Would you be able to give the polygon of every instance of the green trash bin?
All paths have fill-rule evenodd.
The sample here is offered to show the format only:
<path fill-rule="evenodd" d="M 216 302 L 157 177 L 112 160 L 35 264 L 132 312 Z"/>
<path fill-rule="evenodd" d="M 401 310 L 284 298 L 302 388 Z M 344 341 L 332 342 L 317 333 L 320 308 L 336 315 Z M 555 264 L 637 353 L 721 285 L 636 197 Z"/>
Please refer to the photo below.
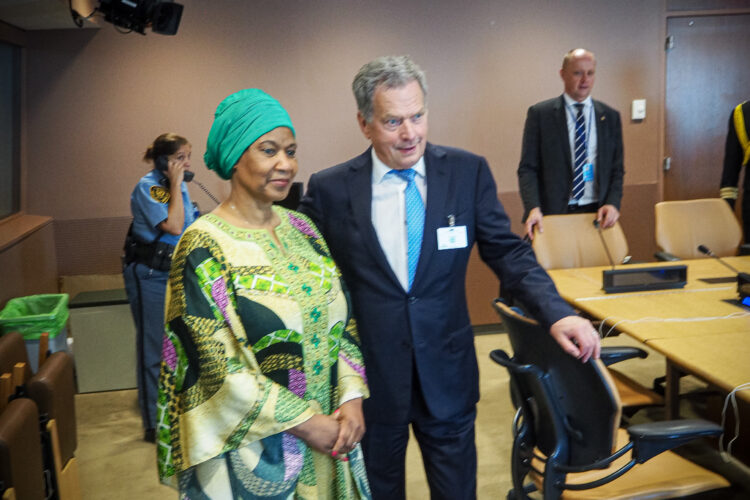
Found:
<path fill-rule="evenodd" d="M 18 331 L 24 338 L 32 371 L 36 372 L 38 365 L 39 338 L 46 331 L 49 335 L 49 351 L 55 352 L 67 349 L 67 336 L 65 328 L 69 313 L 68 308 L 68 294 L 42 294 L 10 299 L 0 313 L 0 333 L 3 334 Z"/>

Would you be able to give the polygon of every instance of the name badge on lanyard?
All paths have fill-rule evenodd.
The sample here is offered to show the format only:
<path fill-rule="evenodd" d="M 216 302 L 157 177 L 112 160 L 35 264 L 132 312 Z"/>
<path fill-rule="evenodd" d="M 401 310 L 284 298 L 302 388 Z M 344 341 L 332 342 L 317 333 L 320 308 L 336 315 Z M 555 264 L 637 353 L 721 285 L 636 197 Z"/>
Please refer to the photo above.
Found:
<path fill-rule="evenodd" d="M 467 231 L 466 226 L 455 226 L 455 216 L 448 215 L 449 227 L 441 227 L 437 229 L 437 236 L 438 250 L 466 248 L 468 245 Z"/>
<path fill-rule="evenodd" d="M 593 164 L 589 162 L 583 165 L 583 180 L 586 182 L 592 182 L 594 179 L 594 171 Z"/>

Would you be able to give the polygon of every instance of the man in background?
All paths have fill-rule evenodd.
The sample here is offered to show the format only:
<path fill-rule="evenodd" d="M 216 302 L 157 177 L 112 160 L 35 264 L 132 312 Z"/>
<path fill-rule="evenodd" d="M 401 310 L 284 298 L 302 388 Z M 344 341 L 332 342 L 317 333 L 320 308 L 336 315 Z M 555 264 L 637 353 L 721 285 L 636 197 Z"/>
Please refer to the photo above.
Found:
<path fill-rule="evenodd" d="M 623 163 L 622 129 L 619 112 L 590 96 L 595 81 L 596 59 L 592 52 L 578 47 L 565 54 L 560 72 L 564 85 L 564 92 L 561 96 L 538 103 L 529 108 L 524 130 L 521 159 L 518 169 L 519 186 L 524 208 L 525 234 L 533 240 L 535 228 L 543 232 L 543 215 L 594 212 L 602 228 L 612 227 L 618 219 L 622 194 L 624 170 Z"/>

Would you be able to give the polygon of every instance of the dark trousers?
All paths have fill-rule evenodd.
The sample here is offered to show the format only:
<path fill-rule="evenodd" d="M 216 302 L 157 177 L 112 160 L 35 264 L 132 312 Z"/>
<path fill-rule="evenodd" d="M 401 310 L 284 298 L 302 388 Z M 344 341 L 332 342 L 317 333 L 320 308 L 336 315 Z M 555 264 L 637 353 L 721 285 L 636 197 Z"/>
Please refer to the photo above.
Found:
<path fill-rule="evenodd" d="M 144 429 L 155 429 L 156 425 L 157 397 L 162 345 L 164 336 L 164 305 L 168 272 L 156 270 L 140 263 L 132 262 L 123 271 L 125 286 L 136 329 L 136 343 L 138 398 Z"/>
<path fill-rule="evenodd" d="M 476 408 L 472 407 L 469 411 L 445 420 L 439 420 L 432 416 L 426 406 L 415 374 L 413 378 L 412 402 L 409 422 L 397 423 L 371 423 L 365 414 L 367 429 L 362 442 L 368 476 L 373 500 L 402 500 L 406 498 L 405 477 L 405 461 L 408 439 L 410 423 L 421 452 L 432 500 L 471 500 L 476 498 L 476 482 L 477 464 L 475 440 L 475 428 Z"/>

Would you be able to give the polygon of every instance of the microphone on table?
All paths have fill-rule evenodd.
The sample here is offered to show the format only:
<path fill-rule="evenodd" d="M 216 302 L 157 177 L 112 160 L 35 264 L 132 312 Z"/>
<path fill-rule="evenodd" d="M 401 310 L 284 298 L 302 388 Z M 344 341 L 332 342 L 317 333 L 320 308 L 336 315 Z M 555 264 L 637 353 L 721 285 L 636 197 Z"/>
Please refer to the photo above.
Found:
<path fill-rule="evenodd" d="M 622 293 L 681 288 L 687 284 L 687 266 L 683 264 L 673 265 L 675 264 L 656 266 L 626 266 L 615 269 L 615 263 L 604 236 L 600 222 L 594 219 L 593 224 L 597 230 L 611 267 L 602 271 L 602 288 L 605 293 Z M 621 263 L 626 264 L 630 262 L 630 256 L 626 256 Z M 622 238 L 617 235 L 618 229 L 614 234 L 616 240 Z"/>
<path fill-rule="evenodd" d="M 737 270 L 711 251 L 709 248 L 704 245 L 700 245 L 696 248 L 700 252 L 715 259 L 730 270 L 737 275 L 737 291 L 740 296 L 741 301 L 743 305 L 750 306 L 750 274 L 742 272 Z"/>
<path fill-rule="evenodd" d="M 727 263 L 713 252 L 706 246 L 701 244 L 702 245 L 698 245 L 697 250 L 705 255 L 709 256 L 715 259 L 723 265 L 732 271 L 733 273 L 740 274 L 739 271 Z"/>
<path fill-rule="evenodd" d="M 612 269 L 613 270 L 615 269 L 615 265 L 605 240 L 603 236 L 601 227 L 599 221 L 596 219 L 594 219 L 593 223 L 598 232 L 601 241 L 604 248 Z"/>

